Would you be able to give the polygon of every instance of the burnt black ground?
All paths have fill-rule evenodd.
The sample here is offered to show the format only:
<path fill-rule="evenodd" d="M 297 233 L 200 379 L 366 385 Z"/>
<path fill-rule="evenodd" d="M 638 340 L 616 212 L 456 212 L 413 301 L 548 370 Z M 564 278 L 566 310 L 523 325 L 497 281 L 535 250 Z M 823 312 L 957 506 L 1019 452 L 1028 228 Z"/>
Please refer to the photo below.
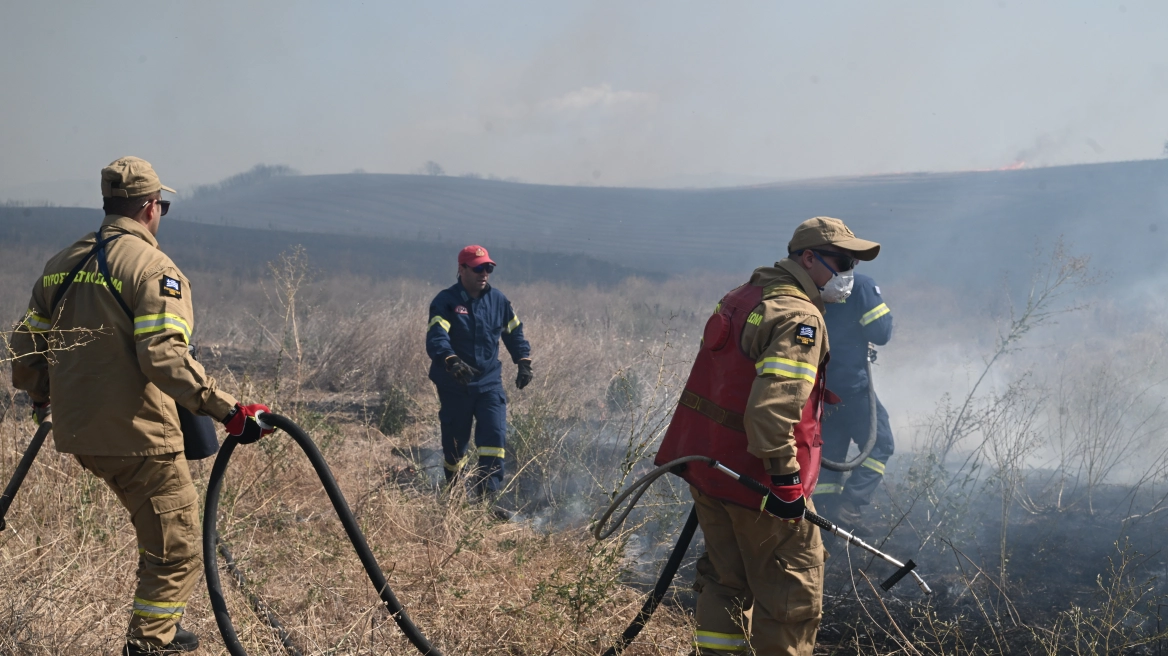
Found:
<path fill-rule="evenodd" d="M 1168 486 L 1106 485 L 1096 491 L 1092 515 L 1080 490 L 1072 494 L 1070 482 L 1064 489 L 1062 508 L 1057 507 L 1057 489 L 1040 493 L 1051 472 L 1032 474 L 1025 491 L 1036 503 L 1051 502 L 1037 513 L 1018 502 L 1011 508 L 1006 581 L 999 581 L 1001 500 L 981 483 L 969 486 L 974 498 L 956 532 L 921 543 L 934 525 L 921 502 L 907 516 L 893 509 L 907 503 L 907 487 L 895 483 L 904 470 L 903 461 L 866 512 L 878 534 L 867 540 L 898 559 L 912 558 L 935 595 L 925 597 L 910 576 L 886 593 L 878 587 L 896 568 L 833 536 L 824 535 L 828 552 L 823 613 L 816 654 L 905 653 L 894 623 L 922 654 L 1022 654 L 1079 653 L 1168 654 L 1168 510 L 1145 515 L 1168 491 Z M 665 602 L 693 610 L 693 565 L 703 548 L 700 530 Z M 669 550 L 657 550 L 653 565 L 630 574 L 630 582 L 647 592 Z M 1109 611 L 1131 611 L 1111 635 L 1113 646 L 1087 644 L 1092 638 L 1102 641 L 1100 628 Z M 1151 640 L 1143 646 L 1116 647 L 1121 631 L 1130 638 Z M 1062 636 L 1061 647 L 1049 652 L 1042 642 L 1050 642 L 1053 630 Z M 1078 606 L 1084 615 L 1074 622 L 1068 612 Z M 1115 592 L 1135 594 L 1132 602 L 1116 597 Z M 1072 639 L 1077 623 L 1084 631 L 1077 643 Z M 675 536 L 680 524 L 672 531 L 662 526 L 662 535 Z"/>
<path fill-rule="evenodd" d="M 909 515 L 894 510 L 909 505 L 909 488 L 887 484 L 867 512 L 877 533 L 871 542 L 898 558 L 912 558 L 935 593 L 927 600 L 908 577 L 881 598 L 903 632 L 916 640 L 935 644 L 938 653 L 955 653 L 959 643 L 979 644 L 986 653 L 1043 653 L 1034 637 L 1057 627 L 1067 631 L 1072 623 L 1066 613 L 1076 606 L 1100 624 L 1110 611 L 1132 611 L 1120 624 L 1130 636 L 1162 634 L 1168 627 L 1168 580 L 1167 573 L 1168 511 L 1150 513 L 1168 490 L 1165 486 L 1106 485 L 1095 491 L 1093 514 L 1088 508 L 1083 489 L 1064 494 L 1060 508 L 1056 490 L 1044 489 L 1051 473 L 1038 471 L 1029 477 L 1024 492 L 1034 503 L 1014 502 L 1009 515 L 1006 579 L 1000 580 L 1001 497 L 981 483 L 968 486 L 973 500 L 956 530 L 922 543 L 932 526 L 920 501 Z M 821 646 L 842 648 L 827 653 L 850 653 L 857 635 L 867 634 L 874 643 L 890 647 L 896 642 L 883 633 L 892 626 L 863 573 L 876 585 L 895 569 L 854 548 L 845 549 L 840 542 L 826 538 L 830 553 L 825 594 L 825 616 L 820 635 Z M 927 613 L 958 628 L 942 641 L 921 620 Z M 1128 648 L 1121 653 L 1161 654 L 1168 646 L 1168 638 L 1163 637 L 1142 648 Z"/>

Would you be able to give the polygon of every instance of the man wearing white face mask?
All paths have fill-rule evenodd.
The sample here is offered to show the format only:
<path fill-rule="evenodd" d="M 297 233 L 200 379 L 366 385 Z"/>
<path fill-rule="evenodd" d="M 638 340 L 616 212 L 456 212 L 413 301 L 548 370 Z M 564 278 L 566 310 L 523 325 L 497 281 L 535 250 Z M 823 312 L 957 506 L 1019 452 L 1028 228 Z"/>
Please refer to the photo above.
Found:
<path fill-rule="evenodd" d="M 824 386 L 829 341 L 822 313 L 826 302 L 840 302 L 850 291 L 850 272 L 855 260 L 872 260 L 878 255 L 880 244 L 857 238 L 840 219 L 817 217 L 800 223 L 788 245 L 788 258 L 754 271 L 749 282 L 727 293 L 703 330 L 702 344 L 654 463 L 659 464 L 685 455 L 705 455 L 757 480 L 766 481 L 782 503 L 779 509 L 758 510 L 759 497 L 708 467 L 687 467 L 682 474 L 689 484 L 707 549 L 696 565 L 695 647 L 701 656 L 728 656 L 749 651 L 770 656 L 811 656 L 822 612 L 824 549 L 817 526 L 802 521 L 818 480 L 820 461 L 820 421 L 824 399 L 832 396 Z M 743 612 L 751 610 L 749 629 Z"/>

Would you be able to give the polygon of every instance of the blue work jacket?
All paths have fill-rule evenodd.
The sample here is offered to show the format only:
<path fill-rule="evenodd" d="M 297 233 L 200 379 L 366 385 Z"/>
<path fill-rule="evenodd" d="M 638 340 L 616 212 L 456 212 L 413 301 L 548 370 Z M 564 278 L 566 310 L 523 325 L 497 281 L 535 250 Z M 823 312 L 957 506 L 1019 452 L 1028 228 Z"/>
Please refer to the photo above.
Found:
<path fill-rule="evenodd" d="M 881 297 L 880 290 L 871 277 L 856 272 L 851 295 L 842 303 L 826 304 L 824 314 L 830 345 L 830 365 L 828 369 L 828 387 L 838 394 L 845 395 L 849 393 L 866 392 L 869 385 L 866 363 L 869 342 L 877 346 L 887 344 L 892 335 L 893 319 L 890 310 Z"/>
<path fill-rule="evenodd" d="M 470 296 L 459 281 L 436 296 L 430 305 L 426 344 L 427 352 L 432 360 L 429 377 L 439 388 L 462 388 L 445 369 L 445 358 L 456 354 L 461 360 L 480 371 L 470 384 L 472 388 L 485 389 L 502 385 L 501 376 L 502 367 L 498 355 L 498 345 L 501 338 L 514 362 L 530 357 L 530 346 L 524 337 L 522 323 L 515 313 L 509 300 L 498 290 L 489 286 L 477 300 Z"/>

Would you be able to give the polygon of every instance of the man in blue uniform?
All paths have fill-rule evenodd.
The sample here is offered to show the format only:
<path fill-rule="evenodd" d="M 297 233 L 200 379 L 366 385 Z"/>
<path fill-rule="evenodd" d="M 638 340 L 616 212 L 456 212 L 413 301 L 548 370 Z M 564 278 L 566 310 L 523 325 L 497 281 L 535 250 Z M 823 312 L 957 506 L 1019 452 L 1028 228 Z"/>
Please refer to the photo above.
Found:
<path fill-rule="evenodd" d="M 844 463 L 851 442 L 864 446 L 870 434 L 871 412 L 869 396 L 871 383 L 867 370 L 869 344 L 884 345 L 891 339 L 893 322 L 890 310 L 881 298 L 880 289 L 870 277 L 856 272 L 851 295 L 843 303 L 827 304 L 824 315 L 832 347 L 828 387 L 841 398 L 840 403 L 827 407 L 823 421 L 823 459 Z M 821 512 L 861 534 L 870 533 L 861 523 L 861 507 L 869 503 L 884 474 L 886 464 L 895 449 L 887 411 L 877 398 L 877 438 L 873 450 L 848 477 L 845 484 L 842 473 L 823 469 L 813 497 Z"/>
<path fill-rule="evenodd" d="M 497 493 L 502 488 L 506 442 L 506 397 L 501 378 L 502 366 L 497 354 L 500 338 L 519 369 L 515 387 L 523 389 L 533 378 L 529 344 L 524 338 L 522 325 L 507 298 L 487 282 L 496 265 L 482 246 L 472 245 L 461 250 L 458 257 L 458 282 L 437 295 L 430 305 L 426 347 L 432 361 L 429 376 L 436 386 L 441 406 L 439 413 L 446 480 L 454 481 L 469 461 L 468 447 L 473 419 L 478 460 L 470 477 L 472 495 L 476 497 Z"/>

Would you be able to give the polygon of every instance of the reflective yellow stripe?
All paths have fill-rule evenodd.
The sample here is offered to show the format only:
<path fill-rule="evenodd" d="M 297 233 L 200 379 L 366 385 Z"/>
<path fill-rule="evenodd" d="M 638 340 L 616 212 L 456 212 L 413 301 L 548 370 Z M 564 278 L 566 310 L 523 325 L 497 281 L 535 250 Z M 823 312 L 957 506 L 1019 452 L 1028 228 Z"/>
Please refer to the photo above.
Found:
<path fill-rule="evenodd" d="M 740 651 L 745 650 L 747 646 L 747 642 L 745 634 L 730 634 L 701 631 L 695 631 L 695 635 L 694 643 L 695 647 L 728 651 Z"/>
<path fill-rule="evenodd" d="M 882 475 L 885 473 L 885 465 L 886 464 L 872 458 L 866 458 L 862 465 L 862 466 L 870 469 Z"/>
<path fill-rule="evenodd" d="M 23 324 L 28 327 L 31 332 L 45 332 L 51 328 L 51 321 L 48 319 L 37 314 L 30 309 L 27 314 Z"/>
<path fill-rule="evenodd" d="M 458 462 L 453 464 L 449 463 L 444 460 L 443 464 L 445 469 L 452 472 L 456 472 L 461 470 L 467 463 L 469 459 L 469 455 L 465 456 Z"/>
<path fill-rule="evenodd" d="M 132 613 L 134 615 L 144 617 L 159 619 L 168 619 L 181 618 L 185 611 L 185 609 L 171 612 L 159 612 L 135 608 Z"/>
<path fill-rule="evenodd" d="M 450 328 L 450 323 L 440 316 L 434 316 L 430 321 L 427 330 L 428 330 L 434 326 L 437 325 L 441 326 L 444 331 L 449 332 Z"/>
<path fill-rule="evenodd" d="M 186 602 L 162 602 L 146 600 L 135 596 L 133 606 L 133 614 L 144 617 L 165 619 L 181 617 L 185 611 Z"/>
<path fill-rule="evenodd" d="M 861 317 L 860 322 L 861 326 L 865 326 L 890 313 L 890 310 L 885 303 L 881 303 L 881 304 L 867 312 Z"/>
<path fill-rule="evenodd" d="M 756 363 L 756 371 L 759 376 L 768 375 L 780 376 L 797 379 L 803 379 L 811 382 L 815 381 L 817 367 L 809 364 L 783 358 L 765 358 Z"/>
<path fill-rule="evenodd" d="M 490 457 L 505 458 L 505 449 L 500 447 L 478 447 L 477 452 L 478 456 L 483 457 Z"/>
<path fill-rule="evenodd" d="M 147 334 L 171 329 L 179 331 L 184 336 L 184 341 L 189 343 L 191 332 L 188 322 L 180 316 L 173 314 L 165 313 L 139 316 L 134 318 L 134 335 Z"/>
<path fill-rule="evenodd" d="M 760 325 L 763 317 L 759 314 L 753 312 L 747 317 L 747 322 L 751 324 L 756 326 Z"/>
<path fill-rule="evenodd" d="M 514 330 L 521 325 L 520 319 L 516 316 L 513 316 L 512 320 L 508 324 L 505 329 L 505 332 L 509 334 Z"/>
<path fill-rule="evenodd" d="M 720 301 L 716 306 L 714 312 L 714 314 L 718 314 L 720 311 L 722 303 Z"/>
<path fill-rule="evenodd" d="M 833 483 L 822 483 L 817 485 L 812 496 L 824 494 L 837 494 L 842 492 L 842 485 Z"/>

